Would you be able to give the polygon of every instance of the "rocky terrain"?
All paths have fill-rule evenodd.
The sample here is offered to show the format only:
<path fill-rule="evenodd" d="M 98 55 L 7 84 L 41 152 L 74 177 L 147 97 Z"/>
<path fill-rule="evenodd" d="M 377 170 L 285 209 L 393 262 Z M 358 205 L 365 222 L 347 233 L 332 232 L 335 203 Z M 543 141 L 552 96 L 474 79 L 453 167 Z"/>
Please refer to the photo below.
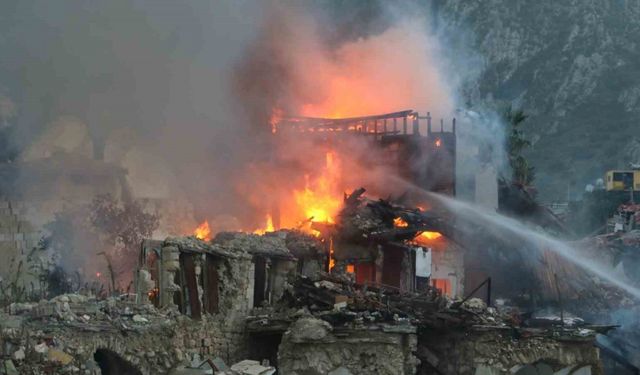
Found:
<path fill-rule="evenodd" d="M 640 160 L 640 127 L 638 123 L 640 111 L 640 49 L 640 2 L 627 0 L 516 1 L 508 0 L 435 0 L 433 6 L 440 32 L 456 52 L 457 64 L 466 65 L 477 73 L 467 83 L 465 91 L 467 104 L 478 106 L 505 101 L 520 105 L 530 116 L 525 130 L 534 143 L 530 156 L 538 172 L 537 185 L 544 201 L 566 199 L 569 185 L 573 195 L 582 192 L 585 184 L 603 176 L 605 170 L 623 167 Z M 474 58 L 459 58 L 467 55 L 472 49 Z"/>

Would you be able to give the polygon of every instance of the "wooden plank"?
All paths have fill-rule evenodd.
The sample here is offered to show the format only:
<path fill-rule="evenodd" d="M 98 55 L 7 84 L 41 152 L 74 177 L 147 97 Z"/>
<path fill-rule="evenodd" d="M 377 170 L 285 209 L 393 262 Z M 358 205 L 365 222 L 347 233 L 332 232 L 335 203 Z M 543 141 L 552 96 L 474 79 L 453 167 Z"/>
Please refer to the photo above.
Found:
<path fill-rule="evenodd" d="M 259 257 L 255 257 L 255 261 L 254 263 L 255 267 L 254 284 L 254 307 L 259 307 L 266 298 L 267 283 L 266 262 L 265 258 Z"/>
<path fill-rule="evenodd" d="M 218 312 L 219 298 L 219 291 L 218 287 L 219 277 L 217 268 L 214 257 L 210 255 L 207 255 L 206 258 L 205 288 L 204 301 L 205 306 L 204 307 L 206 312 L 210 314 L 214 314 Z"/>
<path fill-rule="evenodd" d="M 366 120 L 380 120 L 392 118 L 398 118 L 407 116 L 414 112 L 411 110 L 405 110 L 396 112 L 378 115 L 344 118 L 327 118 L 305 117 L 302 116 L 298 117 L 290 116 L 292 117 L 286 117 L 282 120 L 285 121 L 300 122 L 304 121 L 322 123 L 328 124 L 341 123 L 347 123 L 358 122 Z"/>
<path fill-rule="evenodd" d="M 184 276 L 186 291 L 185 295 L 187 296 L 190 309 L 190 316 L 195 319 L 201 319 L 201 305 L 198 296 L 197 281 L 195 271 L 194 255 L 182 252 L 180 255 L 181 268 Z"/>

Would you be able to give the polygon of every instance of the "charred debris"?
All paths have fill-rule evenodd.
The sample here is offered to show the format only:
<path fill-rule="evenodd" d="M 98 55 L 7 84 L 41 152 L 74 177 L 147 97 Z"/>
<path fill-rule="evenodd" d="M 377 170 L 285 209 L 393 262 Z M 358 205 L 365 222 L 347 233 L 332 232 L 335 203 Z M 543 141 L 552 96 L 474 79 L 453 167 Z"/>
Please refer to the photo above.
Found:
<path fill-rule="evenodd" d="M 439 256 L 436 242 L 445 242 L 449 253 L 462 252 L 474 235 L 474 228 L 447 217 L 435 204 L 426 208 L 410 208 L 389 200 L 369 200 L 360 189 L 345 197 L 344 206 L 335 224 L 312 224 L 311 230 L 280 230 L 262 235 L 238 232 L 219 234 L 209 242 L 188 236 L 143 241 L 135 275 L 135 293 L 101 300 L 72 293 L 36 303 L 13 303 L 1 319 L 4 360 L 2 373 L 171 374 L 380 374 L 518 374 L 542 368 L 550 374 L 581 369 L 595 375 L 602 373 L 597 350 L 593 344 L 596 333 L 606 333 L 614 327 L 592 325 L 568 315 L 533 316 L 505 303 L 492 303 L 490 278 L 466 295 L 456 297 L 451 285 L 438 284 L 422 258 Z M 422 233 L 437 233 L 430 243 L 421 242 Z M 483 289 L 487 300 L 472 296 Z"/>

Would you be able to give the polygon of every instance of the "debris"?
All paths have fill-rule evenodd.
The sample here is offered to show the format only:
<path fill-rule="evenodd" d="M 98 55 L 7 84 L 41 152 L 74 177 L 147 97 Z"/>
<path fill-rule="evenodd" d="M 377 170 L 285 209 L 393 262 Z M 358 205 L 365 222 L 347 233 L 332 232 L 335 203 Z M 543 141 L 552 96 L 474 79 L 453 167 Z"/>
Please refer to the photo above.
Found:
<path fill-rule="evenodd" d="M 231 366 L 231 370 L 236 372 L 242 375 L 271 375 L 275 373 L 276 369 L 270 366 L 269 367 L 263 366 L 258 361 L 250 360 L 244 360 Z"/>
<path fill-rule="evenodd" d="M 328 375 L 352 375 L 352 373 L 346 368 L 341 366 L 341 367 L 335 369 L 328 373 Z"/>
<path fill-rule="evenodd" d="M 73 357 L 63 351 L 57 349 L 51 348 L 48 351 L 47 357 L 49 361 L 59 363 L 65 366 L 72 362 L 73 361 Z"/>
<path fill-rule="evenodd" d="M 48 352 L 49 349 L 46 343 L 42 343 L 35 345 L 34 350 L 38 353 L 44 354 Z"/>
<path fill-rule="evenodd" d="M 133 314 L 132 320 L 137 323 L 148 323 L 149 321 L 149 320 L 142 316 L 138 314 L 134 315 Z"/>
<path fill-rule="evenodd" d="M 299 319 L 293 323 L 287 332 L 292 342 L 305 342 L 311 340 L 320 340 L 327 336 L 333 329 L 331 325 L 325 321 L 312 317 L 305 317 Z"/>
<path fill-rule="evenodd" d="M 12 358 L 17 361 L 21 361 L 21 360 L 25 359 L 25 355 L 24 348 L 20 347 L 22 348 L 20 348 L 12 354 Z"/>

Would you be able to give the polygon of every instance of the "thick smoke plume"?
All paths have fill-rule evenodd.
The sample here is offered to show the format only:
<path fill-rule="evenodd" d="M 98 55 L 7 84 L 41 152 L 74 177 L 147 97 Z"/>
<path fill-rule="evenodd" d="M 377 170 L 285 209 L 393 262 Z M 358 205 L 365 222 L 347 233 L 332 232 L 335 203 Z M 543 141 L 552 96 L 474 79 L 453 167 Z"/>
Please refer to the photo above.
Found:
<path fill-rule="evenodd" d="M 321 22 L 326 20 L 320 10 L 306 6 L 288 6 L 274 4 L 268 9 L 257 34 L 237 68 L 235 90 L 242 105 L 247 108 L 256 131 L 269 134 L 278 119 L 293 115 L 310 117 L 339 118 L 380 114 L 408 109 L 450 118 L 454 110 L 453 90 L 443 72 L 440 48 L 436 38 L 429 32 L 429 24 L 424 12 L 402 12 L 385 8 L 378 17 L 389 24 L 382 30 L 369 30 L 359 35 L 337 36 Z M 336 211 L 343 192 L 363 186 L 380 195 L 401 192 L 401 185 L 392 190 L 386 182 L 389 176 L 398 173 L 396 169 L 384 167 L 393 164 L 363 139 L 352 139 L 330 144 L 312 144 L 310 139 L 280 135 L 270 140 L 266 159 L 251 164 L 251 173 L 242 176 L 239 186 L 246 186 L 245 192 L 252 205 L 266 213 L 273 210 L 274 204 L 280 206 L 284 225 L 292 225 L 305 219 L 305 212 L 295 212 L 301 195 L 318 200 Z"/>
<path fill-rule="evenodd" d="M 440 46 L 434 36 L 430 34 L 427 17 L 420 13 L 410 13 L 398 14 L 389 10 L 382 16 L 391 20 L 391 24 L 385 30 L 339 41 L 328 38 L 319 22 L 321 18 L 308 8 L 274 5 L 269 9 L 260 29 L 257 38 L 248 49 L 246 55 L 237 72 L 237 90 L 244 104 L 250 106 L 252 114 L 264 124 L 274 111 L 289 115 L 335 118 L 361 116 L 410 109 L 421 111 L 430 111 L 439 116 L 449 116 L 454 108 L 452 87 L 447 84 L 448 80 L 442 73 Z"/>
<path fill-rule="evenodd" d="M 120 199 L 139 199 L 160 216 L 160 227 L 154 235 L 189 234 L 201 220 L 209 220 L 213 230 L 252 230 L 264 225 L 265 216 L 281 209 L 283 226 L 295 225 L 310 214 L 298 206 L 320 201 L 334 207 L 344 192 L 364 185 L 375 194 L 397 193 L 384 182 L 393 171 L 384 166 L 392 164 L 361 139 L 328 146 L 297 138 L 272 137 L 270 120 L 284 115 L 343 117 L 376 114 L 408 109 L 450 119 L 456 104 L 456 86 L 460 79 L 445 68 L 447 53 L 438 42 L 424 8 L 415 7 L 391 8 L 381 1 L 368 4 L 265 2 L 162 3 L 117 1 L 84 5 L 19 0 L 5 7 L 10 16 L 1 23 L 0 44 L 13 59 L 0 65 L 0 84 L 4 102 L 12 102 L 11 110 L 3 110 L 2 123 L 14 129 L 10 143 L 22 152 L 15 157 L 2 190 L 9 199 L 44 202 L 30 218 L 40 226 L 53 219 L 55 214 L 75 205 L 89 203 L 95 193 L 112 193 Z M 95 260 L 94 244 L 89 242 L 74 255 L 89 262 Z M 83 262 L 76 259 L 67 263 L 75 267 Z"/>

